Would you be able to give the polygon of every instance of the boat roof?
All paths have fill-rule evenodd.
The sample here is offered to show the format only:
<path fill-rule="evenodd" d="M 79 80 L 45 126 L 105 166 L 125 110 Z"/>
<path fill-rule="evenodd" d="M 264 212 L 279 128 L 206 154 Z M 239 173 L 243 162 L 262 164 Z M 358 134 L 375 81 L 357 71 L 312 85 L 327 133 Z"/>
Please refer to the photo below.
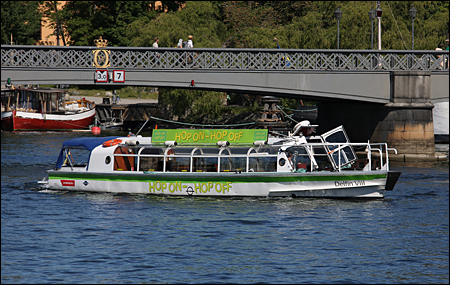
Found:
<path fill-rule="evenodd" d="M 62 146 L 58 159 L 55 166 L 55 170 L 60 169 L 64 161 L 64 150 L 67 149 L 85 149 L 91 151 L 96 147 L 100 145 L 109 140 L 116 139 L 122 136 L 109 136 L 107 137 L 83 137 L 75 138 L 65 141 Z"/>

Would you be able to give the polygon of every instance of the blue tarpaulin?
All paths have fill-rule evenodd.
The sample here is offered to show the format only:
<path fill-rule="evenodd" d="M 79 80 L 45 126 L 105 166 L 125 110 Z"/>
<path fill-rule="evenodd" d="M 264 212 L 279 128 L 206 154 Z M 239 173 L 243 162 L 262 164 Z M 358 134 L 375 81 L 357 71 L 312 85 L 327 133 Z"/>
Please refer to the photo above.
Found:
<path fill-rule="evenodd" d="M 55 166 L 55 170 L 56 170 L 60 169 L 64 161 L 64 150 L 67 149 L 85 149 L 91 151 L 96 147 L 100 145 L 109 140 L 115 139 L 119 137 L 117 136 L 112 136 L 108 137 L 84 137 L 76 138 L 69 140 L 65 141 L 62 146 L 58 159 Z M 89 155 L 89 160 L 90 158 L 90 153 Z"/>

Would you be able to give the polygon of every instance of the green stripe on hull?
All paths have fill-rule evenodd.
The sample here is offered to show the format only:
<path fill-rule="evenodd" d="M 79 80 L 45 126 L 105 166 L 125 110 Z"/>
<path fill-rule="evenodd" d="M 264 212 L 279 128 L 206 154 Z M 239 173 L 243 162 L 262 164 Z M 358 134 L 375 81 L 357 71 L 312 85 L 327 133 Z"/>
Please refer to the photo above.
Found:
<path fill-rule="evenodd" d="M 64 180 L 68 179 L 75 180 L 117 181 L 118 182 L 140 182 L 161 181 L 174 182 L 174 181 L 190 183 L 215 181 L 220 182 L 249 183 L 291 182 L 314 181 L 334 181 L 357 180 L 368 180 L 383 179 L 387 177 L 387 173 L 381 174 L 375 174 L 347 175 L 343 174 L 331 175 L 321 175 L 319 173 L 299 175 L 292 174 L 288 175 L 268 173 L 255 175 L 241 174 L 236 174 L 232 173 L 223 175 L 212 175 L 209 173 L 203 177 L 200 175 L 191 173 L 187 174 L 182 173 L 158 174 L 131 174 L 122 175 L 112 174 L 74 173 L 55 173 L 49 172 L 49 180 Z"/>

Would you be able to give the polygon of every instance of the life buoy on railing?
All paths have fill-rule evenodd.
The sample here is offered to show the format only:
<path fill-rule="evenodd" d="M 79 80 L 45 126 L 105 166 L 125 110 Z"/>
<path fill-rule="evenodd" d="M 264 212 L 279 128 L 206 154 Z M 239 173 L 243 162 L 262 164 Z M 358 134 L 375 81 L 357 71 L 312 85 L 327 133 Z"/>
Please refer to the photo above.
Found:
<path fill-rule="evenodd" d="M 103 143 L 103 147 L 108 147 L 116 145 L 122 142 L 122 140 L 120 139 L 112 139 L 114 140 L 110 140 Z"/>

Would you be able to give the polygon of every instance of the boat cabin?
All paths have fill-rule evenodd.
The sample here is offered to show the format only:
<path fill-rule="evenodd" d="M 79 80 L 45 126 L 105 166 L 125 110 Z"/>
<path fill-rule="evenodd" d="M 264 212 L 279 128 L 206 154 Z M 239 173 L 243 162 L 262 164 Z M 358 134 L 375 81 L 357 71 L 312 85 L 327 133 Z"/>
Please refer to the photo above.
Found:
<path fill-rule="evenodd" d="M 81 167 L 87 171 L 104 172 L 185 172 L 192 173 L 205 172 L 210 173 L 275 172 L 299 172 L 334 171 L 346 168 L 356 161 L 357 157 L 342 126 L 320 136 L 307 138 L 302 135 L 283 138 L 272 138 L 268 140 L 261 140 L 255 141 L 251 144 L 236 143 L 235 147 L 227 141 L 218 141 L 214 144 L 178 144 L 176 140 L 171 141 L 160 139 L 155 135 L 151 138 L 136 137 L 78 138 L 65 142 L 61 151 L 56 168 L 69 171 Z M 73 154 L 81 151 L 85 154 Z M 112 146 L 110 142 L 115 142 Z"/>
<path fill-rule="evenodd" d="M 2 112 L 15 110 L 38 113 L 44 113 L 53 114 L 64 113 L 64 90 L 51 88 L 40 88 L 36 89 L 32 88 L 18 88 L 14 89 L 2 90 L 1 95 L 1 108 Z"/>

